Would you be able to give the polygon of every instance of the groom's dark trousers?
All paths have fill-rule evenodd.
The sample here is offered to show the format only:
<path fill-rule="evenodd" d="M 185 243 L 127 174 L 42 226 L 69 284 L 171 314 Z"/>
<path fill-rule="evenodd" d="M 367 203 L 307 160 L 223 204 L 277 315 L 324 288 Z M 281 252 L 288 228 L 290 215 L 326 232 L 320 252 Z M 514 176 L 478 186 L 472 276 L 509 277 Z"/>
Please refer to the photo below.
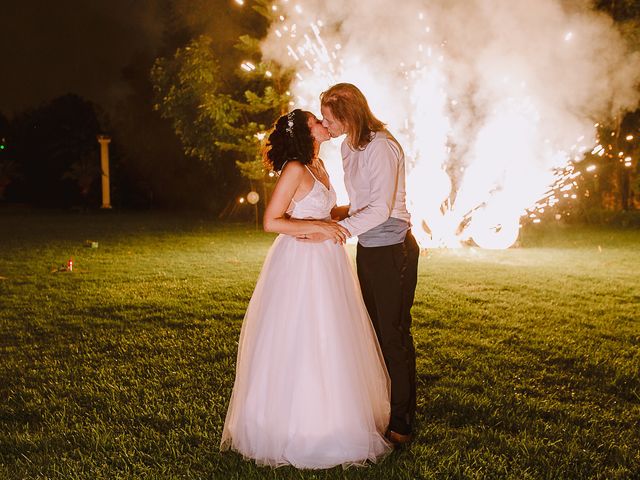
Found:
<path fill-rule="evenodd" d="M 389 429 L 401 434 L 410 434 L 412 429 L 416 406 L 416 371 L 415 348 L 410 329 L 412 320 L 410 311 L 413 303 L 417 280 L 417 270 L 419 255 L 419 246 L 409 229 L 403 243 L 379 247 L 365 247 L 358 243 L 356 261 L 359 280 L 364 300 L 378 338 L 391 381 L 391 416 Z"/>

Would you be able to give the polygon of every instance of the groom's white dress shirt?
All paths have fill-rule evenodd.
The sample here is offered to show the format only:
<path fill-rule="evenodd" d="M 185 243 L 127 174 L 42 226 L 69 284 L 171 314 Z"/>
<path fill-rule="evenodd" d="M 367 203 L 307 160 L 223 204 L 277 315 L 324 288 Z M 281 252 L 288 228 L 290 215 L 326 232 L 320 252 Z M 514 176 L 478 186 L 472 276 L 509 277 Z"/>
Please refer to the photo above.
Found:
<path fill-rule="evenodd" d="M 405 233 L 409 226 L 410 215 L 406 208 L 405 173 L 405 162 L 404 153 L 400 145 L 387 130 L 374 133 L 371 142 L 362 150 L 354 150 L 344 141 L 341 148 L 345 176 L 344 180 L 350 202 L 349 217 L 339 222 L 343 226 L 349 230 L 351 236 L 358 236 L 386 222 L 391 218 L 400 220 L 407 223 Z M 400 241 L 405 237 L 403 232 Z"/>

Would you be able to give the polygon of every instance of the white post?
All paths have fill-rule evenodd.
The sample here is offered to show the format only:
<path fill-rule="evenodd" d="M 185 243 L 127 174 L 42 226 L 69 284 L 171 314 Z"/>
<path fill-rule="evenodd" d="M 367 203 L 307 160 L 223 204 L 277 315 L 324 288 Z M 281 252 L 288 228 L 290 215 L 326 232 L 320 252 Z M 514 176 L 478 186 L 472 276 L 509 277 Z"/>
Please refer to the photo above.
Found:
<path fill-rule="evenodd" d="M 111 209 L 110 198 L 110 187 L 109 164 L 109 148 L 108 146 L 111 140 L 110 136 L 104 135 L 98 135 L 97 139 L 101 147 L 101 167 L 102 189 L 102 204 L 101 208 L 106 209 Z"/>

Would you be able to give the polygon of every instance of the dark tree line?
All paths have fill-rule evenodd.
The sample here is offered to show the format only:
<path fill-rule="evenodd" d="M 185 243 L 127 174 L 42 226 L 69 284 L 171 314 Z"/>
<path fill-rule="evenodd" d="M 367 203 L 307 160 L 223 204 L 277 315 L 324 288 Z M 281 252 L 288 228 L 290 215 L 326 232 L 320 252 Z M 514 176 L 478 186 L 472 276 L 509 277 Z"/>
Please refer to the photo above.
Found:
<path fill-rule="evenodd" d="M 216 213 L 232 211 L 238 197 L 253 189 L 260 192 L 262 205 L 273 182 L 261 166 L 259 159 L 260 140 L 254 134 L 264 130 L 287 106 L 286 92 L 292 74 L 276 65 L 263 63 L 259 49 L 259 38 L 266 33 L 270 18 L 269 2 L 257 0 L 250 2 L 254 9 L 229 10 L 221 22 L 219 9 L 205 2 L 185 3 L 167 1 L 164 22 L 164 43 L 157 53 L 140 52 L 121 73 L 129 89 L 115 109 L 106 110 L 71 93 L 9 118 L 0 114 L 0 202 L 64 208 L 72 207 L 97 208 L 100 204 L 100 182 L 98 133 L 111 135 L 112 204 L 121 208 L 175 208 L 204 209 Z M 598 132 L 605 153 L 589 154 L 574 167 L 583 173 L 576 182 L 576 200 L 558 205 L 577 217 L 594 218 L 599 211 L 632 211 L 640 209 L 640 175 L 638 164 L 640 137 L 640 112 L 636 110 L 618 119 L 602 121 Z M 595 5 L 612 16 L 632 36 L 640 20 L 640 2 L 633 0 L 600 0 Z M 238 66 L 248 59 L 257 67 L 251 72 L 242 72 Z"/>
<path fill-rule="evenodd" d="M 101 203 L 98 133 L 105 133 L 113 137 L 110 145 L 112 205 L 122 208 L 158 208 L 201 209 L 216 212 L 224 210 L 237 193 L 248 191 L 250 182 L 238 172 L 234 159 L 224 174 L 185 151 L 169 120 L 163 118 L 154 108 L 155 99 L 150 73 L 157 56 L 169 55 L 193 38 L 206 32 L 216 34 L 215 47 L 220 55 L 222 68 L 231 70 L 230 62 L 236 62 L 220 53 L 232 50 L 240 31 L 255 27 L 255 18 L 231 9 L 223 15 L 211 5 L 167 1 L 164 9 L 164 41 L 158 52 L 137 52 L 121 73 L 128 89 L 117 105 L 106 110 L 74 94 L 65 95 L 7 118 L 0 111 L 0 203 L 16 203 L 57 208 L 80 207 L 97 208 Z M 223 32 L 217 27 L 227 24 L 232 26 Z"/>
<path fill-rule="evenodd" d="M 93 105 L 77 96 L 71 94 L 56 99 L 45 105 L 21 113 L 11 120 L 2 122 L 3 147 L 1 151 L 2 193 L 6 200 L 33 204 L 39 206 L 70 206 L 76 204 L 87 204 L 92 201 L 95 194 L 95 182 L 99 180 L 99 168 L 96 162 L 96 136 L 101 130 L 97 112 Z"/>

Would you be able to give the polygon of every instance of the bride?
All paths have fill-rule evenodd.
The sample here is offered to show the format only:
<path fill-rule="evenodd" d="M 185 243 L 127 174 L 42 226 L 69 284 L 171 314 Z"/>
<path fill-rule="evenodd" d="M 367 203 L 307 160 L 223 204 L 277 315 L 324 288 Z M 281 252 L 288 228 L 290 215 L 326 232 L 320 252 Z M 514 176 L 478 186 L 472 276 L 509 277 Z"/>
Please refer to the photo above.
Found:
<path fill-rule="evenodd" d="M 318 153 L 320 144 L 330 138 L 328 131 L 313 114 L 297 109 L 278 119 L 270 136 L 265 151 L 265 164 L 281 174 L 264 216 L 264 230 L 279 233 L 267 256 L 244 318 L 239 343 L 235 381 L 222 435 L 221 450 L 232 449 L 262 465 L 320 469 L 336 466 L 363 465 L 368 461 L 375 462 L 392 449 L 383 435 L 389 423 L 390 407 L 389 379 L 372 324 L 366 310 L 350 258 L 343 244 L 347 235 L 342 227 L 330 220 L 330 212 L 336 201 L 336 196 Z M 301 242 L 295 239 L 318 232 L 324 233 L 332 239 L 319 243 Z"/>

